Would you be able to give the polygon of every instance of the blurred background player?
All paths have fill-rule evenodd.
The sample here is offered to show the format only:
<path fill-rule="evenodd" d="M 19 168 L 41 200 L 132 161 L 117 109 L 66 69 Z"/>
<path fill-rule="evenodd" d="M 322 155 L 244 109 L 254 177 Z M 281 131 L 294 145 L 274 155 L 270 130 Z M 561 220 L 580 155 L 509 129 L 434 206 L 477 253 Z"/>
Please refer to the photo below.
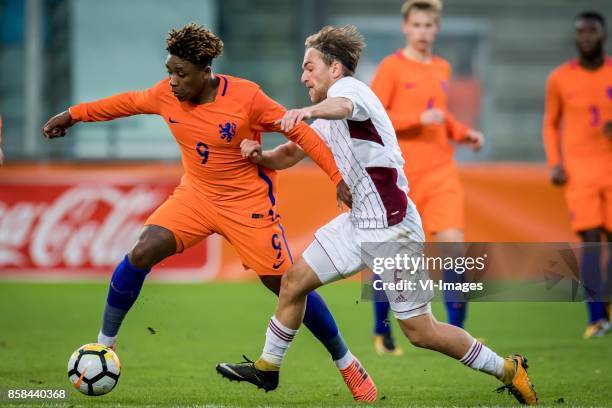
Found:
<path fill-rule="evenodd" d="M 566 185 L 565 193 L 572 228 L 586 245 L 582 252 L 581 267 L 582 278 L 587 297 L 588 325 L 584 333 L 584 338 L 601 336 L 610 330 L 609 315 L 606 306 L 610 293 L 602 277 L 602 238 L 612 243 L 612 58 L 606 57 L 604 47 L 607 36 L 606 19 L 598 12 L 582 12 L 575 19 L 575 39 L 578 57 L 556 68 L 550 75 L 547 83 L 545 116 L 543 126 L 543 135 L 548 164 L 551 169 L 551 180 L 554 185 L 561 186 Z M 611 285 L 612 259 L 609 256 L 607 268 L 608 285 Z"/>
<path fill-rule="evenodd" d="M 394 126 L 405 161 L 404 170 L 410 184 L 409 194 L 421 215 L 426 235 L 433 241 L 455 243 L 464 241 L 464 198 L 453 156 L 453 142 L 465 144 L 475 150 L 480 149 L 484 142 L 483 134 L 458 122 L 448 110 L 447 103 L 448 86 L 451 76 L 451 65 L 442 58 L 433 55 L 432 51 L 440 26 L 442 3 L 438 0 L 409 0 L 402 5 L 401 12 L 403 17 L 402 30 L 406 37 L 406 46 L 383 59 L 376 72 L 372 84 L 372 89 L 381 100 Z M 394 344 L 387 321 L 389 306 L 387 299 L 375 299 L 375 346 L 378 352 L 401 353 Z M 463 328 L 467 304 L 459 294 L 446 292 L 445 301 L 449 323 Z M 453 282 L 461 280 L 461 275 L 447 269 L 443 280 Z"/>
<path fill-rule="evenodd" d="M 78 122 L 105 121 L 138 114 L 157 114 L 164 118 L 181 149 L 184 172 L 181 182 L 172 195 L 148 218 L 137 242 L 115 270 L 112 276 L 98 342 L 114 348 L 121 323 L 136 300 L 152 267 L 173 254 L 182 252 L 213 233 L 221 234 L 234 246 L 245 268 L 254 270 L 267 288 L 278 295 L 282 274 L 288 270 L 293 260 L 276 208 L 275 189 L 275 171 L 262 168 L 241 156 L 240 144 L 243 139 L 260 139 L 262 131 L 281 131 L 290 139 L 298 143 L 310 156 L 338 185 L 340 191 L 345 188 L 330 152 L 314 131 L 304 124 L 290 131 L 284 131 L 274 122 L 283 117 L 285 109 L 266 95 L 256 83 L 225 75 L 214 75 L 211 68 L 212 60 L 221 54 L 223 47 L 221 40 L 203 26 L 190 24 L 178 30 L 170 30 L 166 41 L 168 78 L 143 91 L 123 93 L 94 102 L 79 104 L 51 118 L 44 127 L 44 134 L 50 138 L 64 136 L 68 128 Z M 322 298 L 315 291 L 308 296 L 307 325 L 325 346 L 340 370 L 347 367 L 346 356 L 352 356 Z M 353 393 L 354 387 L 347 383 Z"/>

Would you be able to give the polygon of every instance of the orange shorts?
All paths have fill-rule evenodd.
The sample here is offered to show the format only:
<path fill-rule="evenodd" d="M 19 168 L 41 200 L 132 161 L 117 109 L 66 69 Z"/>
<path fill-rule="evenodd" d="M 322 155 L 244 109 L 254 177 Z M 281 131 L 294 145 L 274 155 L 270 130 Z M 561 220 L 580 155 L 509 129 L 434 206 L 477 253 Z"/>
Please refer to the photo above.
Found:
<path fill-rule="evenodd" d="M 173 232 L 177 243 L 177 253 L 196 244 L 213 233 L 218 233 L 228 240 L 236 249 L 245 268 L 255 270 L 258 275 L 283 275 L 294 262 L 281 224 L 278 217 L 252 218 L 252 214 L 246 210 L 226 209 L 213 204 L 208 200 L 188 186 L 180 185 L 168 199 L 146 220 L 145 225 L 155 225 L 163 227 Z"/>
<path fill-rule="evenodd" d="M 576 182 L 568 184 L 565 192 L 569 213 L 570 223 L 573 231 L 577 232 L 599 227 L 605 227 L 608 231 L 612 231 L 612 182 L 606 179 L 599 182 L 592 180 L 589 182 Z"/>
<path fill-rule="evenodd" d="M 416 206 L 422 219 L 423 227 L 427 235 L 450 229 L 457 229 L 464 230 L 465 226 L 464 201 L 463 189 L 462 189 L 455 164 L 452 162 L 445 165 L 412 177 L 407 174 L 410 191 L 409 195 Z"/>

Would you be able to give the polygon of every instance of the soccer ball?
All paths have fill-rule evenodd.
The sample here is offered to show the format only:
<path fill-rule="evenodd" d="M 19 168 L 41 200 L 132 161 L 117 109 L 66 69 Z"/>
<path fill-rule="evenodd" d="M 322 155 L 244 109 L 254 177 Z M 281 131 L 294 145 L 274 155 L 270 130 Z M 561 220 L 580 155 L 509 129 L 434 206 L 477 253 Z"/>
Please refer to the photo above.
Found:
<path fill-rule="evenodd" d="M 70 356 L 67 369 L 69 378 L 73 386 L 79 391 L 84 394 L 92 396 L 102 395 L 111 391 L 117 384 L 120 374 L 120 362 L 115 352 L 111 349 L 100 344 L 90 343 L 79 348 Z"/>

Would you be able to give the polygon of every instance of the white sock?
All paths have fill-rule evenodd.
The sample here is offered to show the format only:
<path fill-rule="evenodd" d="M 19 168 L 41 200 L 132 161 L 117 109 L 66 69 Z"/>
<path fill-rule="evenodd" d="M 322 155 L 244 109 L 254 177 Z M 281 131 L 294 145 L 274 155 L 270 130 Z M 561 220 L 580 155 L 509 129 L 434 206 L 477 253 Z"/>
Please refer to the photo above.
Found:
<path fill-rule="evenodd" d="M 352 362 L 354 359 L 354 357 L 350 351 L 347 351 L 345 355 L 341 358 L 339 359 L 334 361 L 335 364 L 338 369 L 343 370 L 347 368 Z"/>
<path fill-rule="evenodd" d="M 298 330 L 295 330 L 288 328 L 278 321 L 274 315 L 270 320 L 268 328 L 266 332 L 266 339 L 261 358 L 279 367 L 280 366 L 289 346 Z"/>
<path fill-rule="evenodd" d="M 112 337 L 104 335 L 101 331 L 100 331 L 98 335 L 97 343 L 101 344 L 108 347 L 112 347 L 115 345 L 117 336 Z"/>
<path fill-rule="evenodd" d="M 475 339 L 467 352 L 460 361 L 462 363 L 476 370 L 483 371 L 500 379 L 502 378 L 504 369 L 504 359 Z"/>

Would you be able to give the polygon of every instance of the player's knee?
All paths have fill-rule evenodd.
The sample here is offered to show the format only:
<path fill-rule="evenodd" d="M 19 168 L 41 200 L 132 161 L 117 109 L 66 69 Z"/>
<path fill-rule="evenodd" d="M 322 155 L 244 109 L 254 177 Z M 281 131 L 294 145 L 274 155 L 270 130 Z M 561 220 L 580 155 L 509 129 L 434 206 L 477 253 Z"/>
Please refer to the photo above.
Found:
<path fill-rule="evenodd" d="M 281 281 L 280 296 L 290 299 L 297 297 L 298 293 L 298 282 L 297 277 L 295 273 L 294 274 L 291 267 L 282 277 Z"/>
<path fill-rule="evenodd" d="M 403 331 L 405 335 L 413 346 L 421 348 L 430 348 L 431 345 L 430 342 L 431 339 L 429 338 L 427 333 L 423 330 L 418 330 L 420 328 L 409 325 L 401 325 Z"/>
<path fill-rule="evenodd" d="M 421 348 L 425 348 L 427 349 L 431 348 L 430 339 L 421 333 L 417 332 L 411 332 L 407 337 L 413 346 Z"/>
<path fill-rule="evenodd" d="M 172 232 L 160 227 L 146 227 L 143 231 L 129 254 L 130 263 L 136 267 L 142 269 L 149 269 L 162 260 L 174 253 L 176 249 L 176 244 Z"/>
<path fill-rule="evenodd" d="M 152 259 L 152 254 L 151 247 L 145 243 L 139 240 L 129 253 L 129 259 L 131 264 L 140 269 L 149 269 L 153 266 Z"/>
<path fill-rule="evenodd" d="M 283 276 L 281 282 L 281 296 L 290 299 L 294 299 L 302 296 L 308 295 L 303 286 L 303 283 L 301 279 L 302 274 L 295 268 L 291 267 Z"/>
<path fill-rule="evenodd" d="M 408 339 L 415 347 L 431 349 L 435 347 L 435 331 L 432 325 L 435 322 L 427 321 L 425 317 L 419 316 L 418 317 L 401 321 L 400 326 L 403 332 Z"/>

